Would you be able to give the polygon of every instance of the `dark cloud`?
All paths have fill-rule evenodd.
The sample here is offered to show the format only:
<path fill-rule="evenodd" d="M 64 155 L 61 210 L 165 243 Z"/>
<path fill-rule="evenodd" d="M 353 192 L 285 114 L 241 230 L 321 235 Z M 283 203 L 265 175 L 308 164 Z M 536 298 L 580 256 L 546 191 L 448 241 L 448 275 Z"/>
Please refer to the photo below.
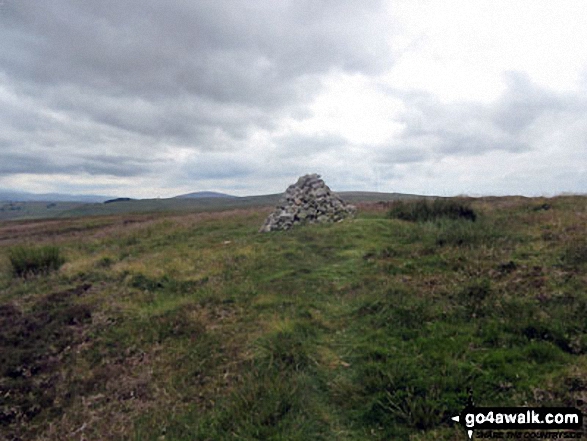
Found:
<path fill-rule="evenodd" d="M 323 2 L 301 1 L 272 2 L 249 0 L 245 2 L 217 1 L 124 1 L 79 2 L 71 0 L 40 2 L 29 0 L 9 1 L 1 16 L 3 41 L 10 42 L 0 53 L 3 68 L 8 74 L 36 84 L 51 85 L 74 84 L 114 96 L 129 95 L 149 98 L 192 95 L 215 101 L 246 104 L 272 108 L 305 98 L 307 92 L 299 82 L 309 75 L 322 73 L 334 67 L 349 71 L 372 72 L 389 65 L 389 59 L 384 57 L 386 45 L 383 35 L 378 35 L 377 16 L 378 2 L 366 4 L 356 1 Z"/>
<path fill-rule="evenodd" d="M 315 2 L 306 0 L 276 2 L 256 0 L 238 2 L 211 0 L 192 2 L 179 0 L 163 2 L 152 0 L 81 2 L 70 0 L 39 2 L 32 0 L 6 0 L 0 11 L 0 85 L 5 84 L 0 119 L 5 128 L 5 146 L 0 154 L 3 174 L 80 172 L 121 176 L 147 172 L 152 166 L 143 162 L 143 157 L 154 157 L 174 145 L 201 151 L 234 150 L 257 129 L 272 130 L 280 117 L 302 118 L 308 115 L 305 106 L 321 88 L 320 76 L 334 69 L 360 73 L 377 73 L 388 67 L 391 61 L 379 13 L 380 1 L 366 3 L 356 0 Z M 109 152 L 113 147 L 121 154 L 115 161 L 108 154 L 103 161 L 96 158 L 101 152 Z M 10 153 L 30 148 L 32 156 Z M 67 165 L 61 165 L 55 157 L 68 157 Z"/>
<path fill-rule="evenodd" d="M 0 175 L 7 174 L 28 174 L 33 170 L 35 174 L 82 174 L 127 177 L 133 177 L 152 172 L 158 168 L 163 168 L 161 162 L 145 160 L 139 157 L 96 155 L 86 155 L 82 157 L 60 156 L 49 157 L 26 153 L 3 152 L 0 164 Z"/>

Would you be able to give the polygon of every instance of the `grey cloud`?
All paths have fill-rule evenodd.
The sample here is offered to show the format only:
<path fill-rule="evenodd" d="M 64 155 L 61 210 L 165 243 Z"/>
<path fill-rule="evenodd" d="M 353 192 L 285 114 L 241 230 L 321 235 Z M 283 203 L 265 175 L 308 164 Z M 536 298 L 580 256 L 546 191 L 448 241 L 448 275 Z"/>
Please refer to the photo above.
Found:
<path fill-rule="evenodd" d="M 451 132 L 443 134 L 439 132 L 438 137 L 436 152 L 441 154 L 462 156 L 473 155 L 479 155 L 491 151 L 505 151 L 513 153 L 518 153 L 530 150 L 531 146 L 528 143 L 502 135 L 498 133 L 460 134 Z"/>
<path fill-rule="evenodd" d="M 4 29 L 3 40 L 12 42 L 0 51 L 2 64 L 7 72 L 38 84 L 80 84 L 104 93 L 150 97 L 190 94 L 224 102 L 237 102 L 272 107 L 304 98 L 306 91 L 295 81 L 305 76 L 324 72 L 333 67 L 351 71 L 372 72 L 389 64 L 385 56 L 386 42 L 378 36 L 375 15 L 378 6 L 367 6 L 357 1 L 321 2 L 304 1 L 288 2 L 252 1 L 242 2 L 214 1 L 185 2 L 133 1 L 120 2 L 108 1 L 84 3 L 66 0 L 47 2 L 24 0 L 16 2 L 9 0 L 8 6 L 0 17 Z"/>
<path fill-rule="evenodd" d="M 379 16 L 380 1 L 366 3 L 354 0 L 315 2 L 310 0 L 274 2 L 266 0 L 229 1 L 205 0 L 195 2 L 146 0 L 83 2 L 64 0 L 41 2 L 30 0 L 6 0 L 0 11 L 0 82 L 15 98 L 11 102 L 1 101 L 0 119 L 9 143 L 0 153 L 3 174 L 66 171 L 118 175 L 148 172 L 151 166 L 133 158 L 139 145 L 139 157 L 155 157 L 164 150 L 177 146 L 201 151 L 234 150 L 257 129 L 272 130 L 281 117 L 303 118 L 308 116 L 306 105 L 321 88 L 320 76 L 334 69 L 362 73 L 377 73 L 389 67 L 391 58 L 382 31 L 386 25 Z M 44 163 L 9 154 L 23 147 L 45 159 Z M 114 160 L 97 161 L 92 155 L 113 150 L 127 156 Z M 71 164 L 63 167 L 46 159 L 58 153 L 71 158 Z"/>
<path fill-rule="evenodd" d="M 96 96 L 75 88 L 62 87 L 52 92 L 45 102 L 47 107 L 68 113 L 74 118 L 85 118 L 106 126 L 135 134 L 175 143 L 188 143 L 201 149 L 214 148 L 205 144 L 210 138 L 210 133 L 218 129 L 222 130 L 228 136 L 236 140 L 245 138 L 252 127 L 272 128 L 272 121 L 264 111 L 235 104 L 228 106 L 200 99 L 194 100 L 187 98 L 162 98 L 153 102 L 139 97 Z"/>
<path fill-rule="evenodd" d="M 321 89 L 323 75 L 339 71 L 372 75 L 386 71 L 393 61 L 386 40 L 388 26 L 379 1 L 347 0 L 252 0 L 144 1 L 5 0 L 0 12 L 0 175 L 54 173 L 120 176 L 153 176 L 164 170 L 167 186 L 187 180 L 254 179 L 279 176 L 295 176 L 323 163 L 322 156 L 332 159 L 324 168 L 345 172 L 361 161 L 359 174 L 369 173 L 368 162 L 383 164 L 381 174 L 401 172 L 403 163 L 415 171 L 443 158 L 482 155 L 494 152 L 521 153 L 552 141 L 546 138 L 557 131 L 566 133 L 563 142 L 575 146 L 585 145 L 587 102 L 586 95 L 557 93 L 540 88 L 518 72 L 509 72 L 506 92 L 493 104 L 466 103 L 446 104 L 428 94 L 387 90 L 393 99 L 402 101 L 407 109 L 399 120 L 406 128 L 389 146 L 353 146 L 335 133 L 274 137 L 272 131 L 288 118 L 302 119 L 309 116 L 309 104 Z M 257 135 L 276 144 L 272 158 L 252 158 L 238 153 L 253 151 L 252 138 Z M 176 150 L 183 155 L 180 161 L 172 157 Z M 348 152 L 349 159 L 338 152 Z"/>
<path fill-rule="evenodd" d="M 514 135 L 520 134 L 543 116 L 547 115 L 578 114 L 587 112 L 587 100 L 583 97 L 575 95 L 557 93 L 538 87 L 532 83 L 527 75 L 517 72 L 508 72 L 506 76 L 507 84 L 507 91 L 489 115 L 495 125 L 508 133 Z"/>
<path fill-rule="evenodd" d="M 318 133 L 314 135 L 300 134 L 291 134 L 284 136 L 276 137 L 274 140 L 278 151 L 276 160 L 283 158 L 299 157 L 302 156 L 306 158 L 325 153 L 330 152 L 338 148 L 342 148 L 350 144 L 344 137 L 336 134 L 322 133 Z"/>
<path fill-rule="evenodd" d="M 587 110 L 587 96 L 583 94 L 568 94 L 547 90 L 532 83 L 528 77 L 518 72 L 508 72 L 506 76 L 507 87 L 501 97 L 493 103 L 485 104 L 468 102 L 444 103 L 432 95 L 420 92 L 406 92 L 394 89 L 386 90 L 389 95 L 404 102 L 406 110 L 398 120 L 405 126 L 400 136 L 384 149 L 380 149 L 376 157 L 379 163 L 390 164 L 413 163 L 435 161 L 448 156 L 461 157 L 482 155 L 496 151 L 512 153 L 521 153 L 531 151 L 550 134 L 562 131 L 572 138 L 570 144 L 577 145 L 587 142 L 584 131 L 577 129 L 584 126 Z"/>
<path fill-rule="evenodd" d="M 258 169 L 258 165 L 249 162 L 241 159 L 240 160 L 229 156 L 209 154 L 204 156 L 186 161 L 181 167 L 181 178 L 192 180 L 218 180 L 230 178 L 231 179 L 242 179 L 252 174 Z"/>
<path fill-rule="evenodd" d="M 386 162 L 392 162 L 395 164 L 402 164 L 415 163 L 420 162 L 426 159 L 427 155 L 427 151 L 424 149 L 415 147 L 417 148 L 394 148 L 390 153 L 388 157 Z"/>
<path fill-rule="evenodd" d="M 2 152 L 3 160 L 0 164 L 0 174 L 25 174 L 33 172 L 39 174 L 72 174 L 87 173 L 93 175 L 117 176 L 122 177 L 137 176 L 154 171 L 161 163 L 154 161 L 142 160 L 135 157 L 121 156 L 97 156 L 87 155 L 80 157 L 71 156 L 55 157 L 41 156 L 28 153 Z"/>
<path fill-rule="evenodd" d="M 443 103 L 431 95 L 422 93 L 406 93 L 399 91 L 390 91 L 395 97 L 399 97 L 404 101 L 407 110 L 398 120 L 405 126 L 401 136 L 387 150 L 390 155 L 399 151 L 416 151 L 413 159 L 424 161 L 449 155 L 462 156 L 479 155 L 496 150 L 512 152 L 522 152 L 531 148 L 524 136 L 523 129 L 532 119 L 527 119 L 526 125 L 520 124 L 515 131 L 507 130 L 506 123 L 512 119 L 512 114 L 517 115 L 516 106 L 506 105 L 510 100 L 511 92 L 509 89 L 498 102 L 486 105 L 466 102 L 456 103 Z M 399 162 L 403 162 L 400 154 Z"/>
<path fill-rule="evenodd" d="M 155 172 L 164 168 L 165 162 L 146 158 L 142 158 L 138 155 L 134 156 L 122 155 L 88 155 L 83 157 L 83 161 L 75 161 L 68 167 L 78 172 L 84 172 L 93 175 L 106 175 L 126 177 L 129 176 L 137 176 Z"/>
<path fill-rule="evenodd" d="M 465 155 L 478 155 L 493 150 L 498 150 L 516 152 L 526 150 L 530 147 L 517 137 L 508 133 L 492 122 L 490 116 L 496 113 L 494 109 L 477 104 L 466 103 L 450 104 L 443 104 L 432 96 L 425 99 L 419 98 L 408 102 L 408 107 L 412 110 L 400 120 L 405 124 L 405 129 L 402 135 L 402 140 L 421 148 L 428 148 L 431 154 L 442 155 L 448 154 Z M 499 112 L 500 118 L 508 118 L 505 114 Z"/>

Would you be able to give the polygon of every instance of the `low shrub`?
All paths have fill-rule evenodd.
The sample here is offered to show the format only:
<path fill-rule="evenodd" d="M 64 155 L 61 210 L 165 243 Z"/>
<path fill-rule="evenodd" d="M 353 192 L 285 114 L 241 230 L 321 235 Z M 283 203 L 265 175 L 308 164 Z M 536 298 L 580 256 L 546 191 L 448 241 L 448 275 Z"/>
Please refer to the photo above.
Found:
<path fill-rule="evenodd" d="M 422 222 L 433 221 L 439 219 L 463 219 L 472 221 L 476 220 L 477 215 L 467 202 L 462 200 L 448 199 L 435 199 L 432 201 L 424 200 L 410 201 L 406 202 L 400 201 L 394 204 L 388 213 L 388 217 L 415 222 Z"/>
<path fill-rule="evenodd" d="M 18 277 L 26 277 L 30 275 L 45 274 L 51 271 L 59 269 L 65 261 L 59 248 L 55 246 L 29 247 L 24 246 L 19 246 L 9 249 L 8 254 L 9 260 L 12 267 L 13 274 Z"/>

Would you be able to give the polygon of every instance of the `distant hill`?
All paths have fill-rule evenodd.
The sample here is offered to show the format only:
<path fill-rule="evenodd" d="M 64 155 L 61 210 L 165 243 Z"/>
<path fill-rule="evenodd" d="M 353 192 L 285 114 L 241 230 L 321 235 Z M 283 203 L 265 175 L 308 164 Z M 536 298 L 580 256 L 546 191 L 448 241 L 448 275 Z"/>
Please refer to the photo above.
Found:
<path fill-rule="evenodd" d="M 0 190 L 0 201 L 21 202 L 73 202 L 98 203 L 114 198 L 112 196 L 90 195 L 76 195 L 56 193 L 51 193 L 39 194 L 24 192 L 20 192 L 5 190 Z"/>
<path fill-rule="evenodd" d="M 5 202 L 0 202 L 0 220 L 67 217 L 128 214 L 133 213 L 220 211 L 242 208 L 263 207 L 274 207 L 283 195 L 283 193 L 240 197 L 212 192 L 197 192 L 171 198 L 153 199 L 140 199 L 114 198 L 114 203 L 101 203 L 113 198 L 101 198 L 96 202 L 92 202 L 30 201 L 17 202 L 13 199 Z M 336 192 L 348 203 L 387 201 L 424 197 L 416 195 L 393 193 L 361 192 L 343 192 Z M 77 196 L 68 196 L 69 199 Z"/>
<path fill-rule="evenodd" d="M 111 199 L 104 201 L 104 204 L 121 202 L 125 202 L 133 200 L 133 199 L 126 197 L 121 197 L 119 198 Z"/>
<path fill-rule="evenodd" d="M 228 194 L 218 192 L 208 191 L 201 191 L 197 192 L 194 192 L 186 194 L 180 195 L 173 197 L 176 199 L 184 199 L 205 198 L 237 198 L 237 196 L 233 196 Z"/>

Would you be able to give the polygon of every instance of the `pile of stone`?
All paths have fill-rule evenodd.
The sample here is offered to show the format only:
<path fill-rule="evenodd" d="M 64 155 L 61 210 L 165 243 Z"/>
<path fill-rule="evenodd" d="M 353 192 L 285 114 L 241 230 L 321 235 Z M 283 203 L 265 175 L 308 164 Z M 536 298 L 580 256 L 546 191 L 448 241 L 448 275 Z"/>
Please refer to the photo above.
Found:
<path fill-rule="evenodd" d="M 267 232 L 277 230 L 286 230 L 300 224 L 336 222 L 355 215 L 356 210 L 354 206 L 346 204 L 338 195 L 332 192 L 318 174 L 309 174 L 299 178 L 297 182 L 289 186 L 276 208 L 268 217 L 259 232 Z"/>

